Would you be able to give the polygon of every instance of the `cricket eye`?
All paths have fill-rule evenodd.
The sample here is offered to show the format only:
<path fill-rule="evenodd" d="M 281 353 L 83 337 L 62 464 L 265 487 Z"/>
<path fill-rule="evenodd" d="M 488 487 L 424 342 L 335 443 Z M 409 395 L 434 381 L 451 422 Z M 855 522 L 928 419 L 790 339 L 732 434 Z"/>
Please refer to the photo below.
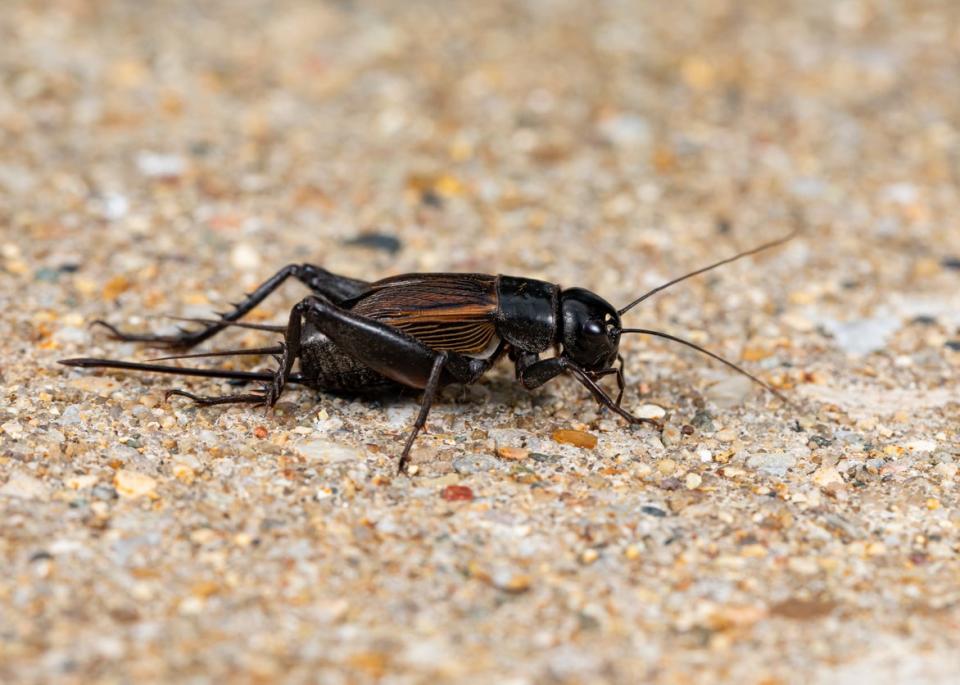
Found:
<path fill-rule="evenodd" d="M 600 336 L 604 334 L 604 329 L 603 325 L 599 322 L 595 320 L 590 320 L 584 327 L 584 334 L 592 336 Z"/>

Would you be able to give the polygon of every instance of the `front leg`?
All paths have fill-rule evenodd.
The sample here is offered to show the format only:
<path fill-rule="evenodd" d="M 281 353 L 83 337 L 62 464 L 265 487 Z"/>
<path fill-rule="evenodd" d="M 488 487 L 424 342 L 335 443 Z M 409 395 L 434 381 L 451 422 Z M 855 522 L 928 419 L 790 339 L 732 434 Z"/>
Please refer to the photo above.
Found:
<path fill-rule="evenodd" d="M 623 373 L 623 358 L 618 354 L 618 359 L 620 363 L 619 367 L 611 367 L 593 372 L 587 372 L 592 379 L 597 380 L 606 376 L 613 374 L 615 375 L 618 389 L 618 394 L 615 401 L 616 405 L 620 407 L 625 388 L 625 381 Z"/>
<path fill-rule="evenodd" d="M 591 378 L 589 373 L 585 371 L 568 358 L 561 356 L 543 360 L 538 360 L 536 355 L 526 354 L 518 357 L 516 361 L 517 375 L 524 387 L 530 389 L 536 388 L 564 372 L 569 371 L 573 376 L 577 380 L 589 390 L 597 402 L 607 407 L 631 423 L 650 423 L 659 429 L 663 426 L 656 420 L 634 416 L 622 408 Z"/>

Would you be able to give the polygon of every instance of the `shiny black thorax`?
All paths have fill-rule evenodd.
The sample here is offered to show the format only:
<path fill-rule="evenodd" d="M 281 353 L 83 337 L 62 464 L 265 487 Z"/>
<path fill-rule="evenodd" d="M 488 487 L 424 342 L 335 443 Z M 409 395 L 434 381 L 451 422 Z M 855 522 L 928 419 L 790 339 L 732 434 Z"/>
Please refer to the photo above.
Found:
<path fill-rule="evenodd" d="M 560 314 L 560 287 L 544 281 L 500 275 L 497 279 L 497 295 L 498 309 L 496 319 L 497 330 L 501 338 L 513 347 L 532 353 L 539 353 L 560 342 L 558 338 L 558 322 Z"/>
<path fill-rule="evenodd" d="M 513 358 L 540 354 L 552 346 L 560 347 L 561 356 L 576 362 L 586 370 L 593 371 L 609 368 L 616 359 L 619 342 L 620 320 L 616 310 L 611 304 L 591 291 L 580 288 L 563 289 L 558 285 L 538 280 L 500 275 L 497 281 L 498 307 L 497 328 L 503 340 L 514 348 Z"/>

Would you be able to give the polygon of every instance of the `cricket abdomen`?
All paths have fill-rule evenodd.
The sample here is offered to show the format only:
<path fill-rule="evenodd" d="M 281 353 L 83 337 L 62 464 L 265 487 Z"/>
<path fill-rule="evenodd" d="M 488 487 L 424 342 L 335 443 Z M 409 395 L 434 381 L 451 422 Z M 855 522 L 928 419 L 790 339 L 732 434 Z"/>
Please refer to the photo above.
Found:
<path fill-rule="evenodd" d="M 395 390 L 403 386 L 380 374 L 347 354 L 332 341 L 321 333 L 315 331 L 306 332 L 302 343 L 300 359 L 300 369 L 306 384 L 318 389 L 339 393 L 375 393 Z"/>

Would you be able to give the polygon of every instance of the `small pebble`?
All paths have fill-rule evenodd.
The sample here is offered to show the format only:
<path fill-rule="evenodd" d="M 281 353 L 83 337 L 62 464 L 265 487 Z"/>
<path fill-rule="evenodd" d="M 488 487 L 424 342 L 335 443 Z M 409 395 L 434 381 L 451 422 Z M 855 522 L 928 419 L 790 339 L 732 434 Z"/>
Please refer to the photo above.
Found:
<path fill-rule="evenodd" d="M 332 441 L 318 439 L 301 443 L 294 445 L 295 451 L 307 460 L 331 463 L 338 463 L 354 461 L 362 461 L 362 454 L 354 448 Z"/>
<path fill-rule="evenodd" d="M 66 479 L 65 484 L 69 489 L 78 490 L 89 488 L 95 486 L 99 479 L 94 475 L 81 475 Z"/>
<path fill-rule="evenodd" d="M 634 415 L 640 418 L 657 419 L 663 418 L 666 414 L 666 410 L 662 407 L 652 404 L 644 404 L 635 410 Z"/>
<path fill-rule="evenodd" d="M 553 432 L 552 436 L 553 440 L 560 443 L 569 444 L 586 449 L 593 449 L 597 444 L 597 437 L 593 434 L 577 430 L 565 429 L 558 429 Z"/>
<path fill-rule="evenodd" d="M 26 474 L 18 473 L 14 473 L 4 485 L 0 486 L 0 496 L 4 496 L 31 500 L 47 498 L 48 493 L 48 489 L 45 483 L 34 477 Z"/>
<path fill-rule="evenodd" d="M 730 442 L 734 441 L 737 437 L 737 433 L 732 429 L 723 429 L 716 433 L 715 437 L 722 442 Z"/>
<path fill-rule="evenodd" d="M 456 458 L 453 462 L 453 468 L 458 474 L 465 475 L 486 472 L 495 469 L 497 465 L 496 461 L 492 457 L 482 454 L 471 454 Z"/>
<path fill-rule="evenodd" d="M 937 447 L 937 441 L 926 439 L 918 439 L 906 443 L 905 448 L 914 452 L 927 453 L 935 451 Z"/>
<path fill-rule="evenodd" d="M 364 247 L 382 251 L 391 254 L 395 254 L 399 252 L 402 246 L 401 241 L 396 236 L 373 232 L 367 232 L 345 241 L 345 245 Z"/>
<path fill-rule="evenodd" d="M 112 486 L 104 484 L 99 484 L 94 486 L 91 493 L 96 499 L 103 501 L 110 501 L 118 498 L 117 490 Z"/>
<path fill-rule="evenodd" d="M 660 474 L 666 476 L 672 475 L 677 470 L 677 462 L 667 457 L 666 459 L 662 459 L 657 462 L 657 469 Z"/>
<path fill-rule="evenodd" d="M 941 264 L 945 269 L 960 270 L 960 257 L 945 257 L 941 260 Z"/>
<path fill-rule="evenodd" d="M 190 466 L 181 462 L 178 462 L 173 465 L 172 470 L 173 476 L 182 482 L 189 484 L 193 482 L 196 476 L 194 469 Z"/>
<path fill-rule="evenodd" d="M 685 485 L 688 490 L 694 490 L 700 487 L 703 481 L 702 477 L 699 474 L 691 472 L 686 475 L 684 482 Z"/>
<path fill-rule="evenodd" d="M 621 113 L 602 119 L 598 125 L 598 132 L 602 138 L 618 148 L 644 146 L 649 144 L 652 134 L 650 125 L 645 118 L 631 113 Z"/>
<path fill-rule="evenodd" d="M 186 161 L 182 156 L 171 154 L 161 154 L 150 152 L 141 152 L 137 157 L 137 167 L 143 175 L 150 178 L 165 179 L 170 179 L 178 177 L 183 174 L 186 168 Z"/>
<path fill-rule="evenodd" d="M 155 478 L 143 473 L 126 469 L 121 469 L 116 472 L 114 479 L 114 483 L 117 493 L 121 496 L 127 498 L 134 498 L 153 494 L 157 486 L 157 482 Z"/>
<path fill-rule="evenodd" d="M 248 243 L 243 242 L 235 244 L 230 253 L 230 260 L 231 264 L 236 270 L 241 272 L 254 270 L 259 268 L 262 262 L 260 252 L 256 247 Z"/>
<path fill-rule="evenodd" d="M 680 444 L 682 437 L 681 430 L 676 426 L 668 423 L 661 432 L 660 437 L 662 444 L 666 447 L 672 447 Z"/>
<path fill-rule="evenodd" d="M 23 434 L 22 424 L 15 420 L 11 420 L 0 425 L 0 430 L 11 439 L 18 440 Z"/>
<path fill-rule="evenodd" d="M 493 586 L 500 590 L 513 594 L 519 594 L 529 590 L 532 584 L 532 580 L 529 575 L 505 569 L 495 571 L 491 574 L 490 581 Z"/>
<path fill-rule="evenodd" d="M 530 451 L 528 449 L 517 447 L 504 446 L 497 448 L 497 455 L 502 458 L 508 460 L 518 461 L 526 459 L 530 455 Z"/>
<path fill-rule="evenodd" d="M 691 420 L 692 425 L 703 432 L 712 433 L 715 429 L 712 419 L 713 417 L 707 412 L 703 410 L 699 410 Z"/>
<path fill-rule="evenodd" d="M 784 477 L 789 469 L 796 465 L 796 457 L 782 452 L 772 452 L 768 453 L 752 455 L 747 461 L 747 466 L 755 469 L 766 474 L 778 477 Z"/>
<path fill-rule="evenodd" d="M 441 492 L 442 499 L 449 501 L 471 501 L 474 497 L 473 491 L 469 487 L 460 485 L 451 485 L 446 486 Z"/>
<path fill-rule="evenodd" d="M 595 562 L 599 557 L 599 553 L 594 548 L 590 548 L 583 551 L 580 557 L 582 564 L 589 565 Z"/>
<path fill-rule="evenodd" d="M 668 477 L 663 479 L 662 479 L 659 485 L 661 489 L 670 491 L 679 490 L 683 485 L 679 479 L 675 477 Z"/>
<path fill-rule="evenodd" d="M 936 466 L 934 470 L 940 478 L 947 480 L 951 480 L 956 477 L 958 470 L 958 465 L 951 463 L 941 463 Z"/>
<path fill-rule="evenodd" d="M 842 484 L 844 481 L 838 469 L 833 466 L 829 466 L 823 465 L 813 474 L 813 479 L 816 484 L 821 487 L 826 487 L 835 484 Z"/>

